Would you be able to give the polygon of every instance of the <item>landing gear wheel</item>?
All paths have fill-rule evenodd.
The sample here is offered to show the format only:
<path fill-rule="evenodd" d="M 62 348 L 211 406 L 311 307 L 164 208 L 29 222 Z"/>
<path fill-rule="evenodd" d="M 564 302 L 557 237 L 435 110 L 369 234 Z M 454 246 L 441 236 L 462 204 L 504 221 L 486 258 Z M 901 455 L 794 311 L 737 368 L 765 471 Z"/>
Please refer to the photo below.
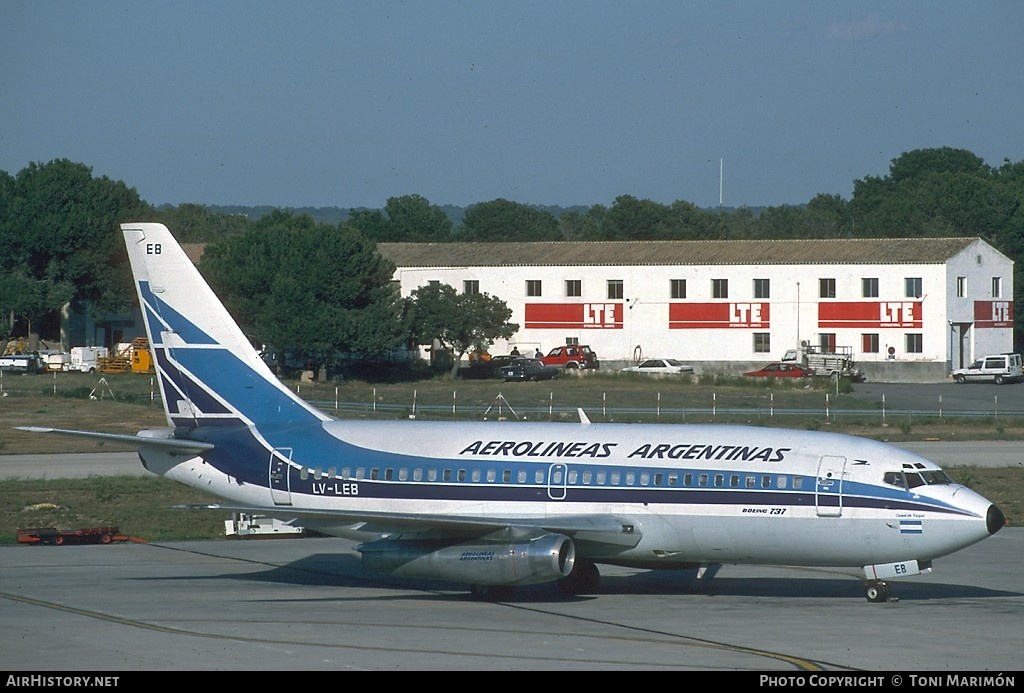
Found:
<path fill-rule="evenodd" d="M 870 602 L 874 603 L 885 602 L 889 600 L 890 593 L 888 585 L 883 581 L 872 581 L 868 583 L 866 590 L 866 599 Z"/>
<path fill-rule="evenodd" d="M 596 592 L 600 582 L 600 572 L 596 565 L 593 561 L 577 558 L 569 575 L 559 580 L 557 585 L 562 593 L 570 595 L 590 594 Z"/>
<path fill-rule="evenodd" d="M 514 587 L 505 585 L 481 585 L 475 584 L 470 587 L 471 595 L 476 599 L 482 601 L 499 601 L 507 599 L 514 593 Z"/>

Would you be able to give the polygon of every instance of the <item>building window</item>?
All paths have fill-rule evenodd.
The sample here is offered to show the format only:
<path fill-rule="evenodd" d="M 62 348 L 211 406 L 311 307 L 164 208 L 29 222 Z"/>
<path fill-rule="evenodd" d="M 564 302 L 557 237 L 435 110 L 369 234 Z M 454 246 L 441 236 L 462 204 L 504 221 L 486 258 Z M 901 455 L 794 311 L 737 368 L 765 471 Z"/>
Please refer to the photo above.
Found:
<path fill-rule="evenodd" d="M 755 353 L 770 353 L 771 347 L 770 333 L 753 333 L 753 349 Z"/>
<path fill-rule="evenodd" d="M 956 278 L 956 295 L 961 298 L 965 297 L 967 293 L 967 277 L 961 276 Z"/>
<path fill-rule="evenodd" d="M 728 279 L 712 279 L 712 298 L 728 298 Z"/>
<path fill-rule="evenodd" d="M 879 353 L 879 334 L 862 334 L 862 353 Z"/>
<path fill-rule="evenodd" d="M 822 352 L 834 353 L 836 350 L 836 337 L 835 333 L 819 333 L 819 346 Z"/>
<path fill-rule="evenodd" d="M 919 333 L 914 334 L 905 334 L 906 348 L 906 353 L 923 353 L 923 335 Z"/>
<path fill-rule="evenodd" d="M 607 299 L 622 299 L 624 295 L 623 280 L 607 280 Z"/>
<path fill-rule="evenodd" d="M 766 299 L 770 298 L 770 279 L 753 279 L 753 286 L 754 298 L 759 299 Z"/>
<path fill-rule="evenodd" d="M 879 289 L 878 278 L 862 278 L 862 296 L 866 298 L 877 297 L 879 296 Z"/>
<path fill-rule="evenodd" d="M 464 294 L 480 294 L 479 284 L 479 280 L 464 280 Z"/>
<path fill-rule="evenodd" d="M 909 277 L 905 279 L 905 296 L 908 297 L 920 298 L 923 294 L 922 287 L 922 278 L 918 277 Z"/>
<path fill-rule="evenodd" d="M 440 285 L 442 283 L 438 280 L 428 280 L 427 284 L 430 286 L 436 287 Z"/>
<path fill-rule="evenodd" d="M 670 282 L 671 299 L 686 299 L 686 279 L 672 279 Z"/>
<path fill-rule="evenodd" d="M 833 278 L 821 278 L 819 281 L 819 298 L 836 298 L 836 280 Z"/>
<path fill-rule="evenodd" d="M 565 280 L 565 295 L 568 297 L 579 297 L 582 295 L 581 280 Z"/>
<path fill-rule="evenodd" d="M 997 298 L 1001 297 L 1001 277 L 992 277 L 992 297 Z"/>
<path fill-rule="evenodd" d="M 526 295 L 532 297 L 542 296 L 542 284 L 541 280 L 526 280 Z"/>

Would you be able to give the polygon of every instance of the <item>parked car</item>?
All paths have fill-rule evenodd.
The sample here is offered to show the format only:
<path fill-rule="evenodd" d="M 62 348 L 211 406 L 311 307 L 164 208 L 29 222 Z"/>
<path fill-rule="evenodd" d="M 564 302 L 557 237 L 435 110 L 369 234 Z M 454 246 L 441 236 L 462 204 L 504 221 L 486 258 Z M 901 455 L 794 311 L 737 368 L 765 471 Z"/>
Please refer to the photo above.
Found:
<path fill-rule="evenodd" d="M 573 344 L 553 348 L 541 359 L 545 364 L 571 370 L 578 369 L 599 369 L 599 362 L 597 354 L 587 345 L 580 345 Z"/>
<path fill-rule="evenodd" d="M 977 382 L 992 382 L 999 384 L 1024 381 L 1024 372 L 1021 355 L 1014 353 L 1006 353 L 1004 354 L 988 355 L 975 361 L 969 367 L 953 370 L 952 375 L 956 383 Z"/>
<path fill-rule="evenodd" d="M 510 355 L 497 355 L 485 360 L 478 360 L 471 362 L 469 366 L 459 368 L 457 372 L 458 376 L 464 379 L 491 379 L 500 377 L 499 369 L 510 364 L 517 357 Z"/>
<path fill-rule="evenodd" d="M 558 367 L 548 365 L 538 359 L 528 358 L 518 358 L 511 361 L 509 365 L 499 368 L 500 377 L 505 381 L 535 381 L 553 379 L 557 378 L 560 370 Z"/>
<path fill-rule="evenodd" d="M 811 377 L 815 374 L 814 370 L 795 363 L 783 362 L 773 362 L 762 367 L 761 369 L 744 373 L 744 377 L 783 378 L 792 378 Z"/>
<path fill-rule="evenodd" d="M 693 366 L 684 364 L 678 360 L 672 359 L 647 359 L 637 365 L 623 368 L 621 372 L 628 373 L 661 374 L 691 374 L 695 372 Z"/>

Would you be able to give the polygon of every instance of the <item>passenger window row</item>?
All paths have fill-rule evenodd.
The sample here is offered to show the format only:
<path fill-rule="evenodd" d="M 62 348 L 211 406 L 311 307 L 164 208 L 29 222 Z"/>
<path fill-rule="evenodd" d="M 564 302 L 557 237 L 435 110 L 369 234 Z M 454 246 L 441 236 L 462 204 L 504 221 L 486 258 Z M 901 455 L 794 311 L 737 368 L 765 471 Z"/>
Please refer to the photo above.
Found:
<path fill-rule="evenodd" d="M 569 470 L 567 474 L 563 468 L 555 466 L 548 480 L 548 469 L 540 468 L 534 470 L 532 484 L 580 487 L 617 487 L 621 486 L 703 488 L 710 488 L 783 489 L 790 488 L 798 490 L 803 487 L 803 477 L 798 475 L 717 473 L 673 471 Z M 327 479 L 384 481 L 443 482 L 498 483 L 499 469 L 480 469 L 420 467 L 381 468 L 343 467 L 339 473 L 336 467 L 329 467 L 326 471 L 321 467 L 301 469 L 300 479 Z M 505 484 L 523 484 L 531 483 L 527 469 L 502 469 L 500 473 L 500 483 Z"/>

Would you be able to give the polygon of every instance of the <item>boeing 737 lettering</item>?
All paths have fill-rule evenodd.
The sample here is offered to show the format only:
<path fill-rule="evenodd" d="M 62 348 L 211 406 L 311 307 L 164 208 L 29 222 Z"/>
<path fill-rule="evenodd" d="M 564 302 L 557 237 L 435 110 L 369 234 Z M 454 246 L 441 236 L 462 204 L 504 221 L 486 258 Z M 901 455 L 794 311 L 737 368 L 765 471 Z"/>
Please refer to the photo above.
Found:
<path fill-rule="evenodd" d="M 580 423 L 370 421 L 336 420 L 299 398 L 274 376 L 168 230 L 159 223 L 131 223 L 122 225 L 169 426 L 133 436 L 35 427 L 28 430 L 133 442 L 147 470 L 220 497 L 222 510 L 269 515 L 324 534 L 355 539 L 367 571 L 465 583 L 478 598 L 500 599 L 516 586 L 552 582 L 571 595 L 597 591 L 600 564 L 649 569 L 695 569 L 708 580 L 725 563 L 843 568 L 862 574 L 869 602 L 890 599 L 888 580 L 931 570 L 933 561 L 995 534 L 1006 522 L 999 507 L 952 479 L 933 462 L 889 444 L 842 434 L 718 424 L 593 424 L 581 411 Z"/>

